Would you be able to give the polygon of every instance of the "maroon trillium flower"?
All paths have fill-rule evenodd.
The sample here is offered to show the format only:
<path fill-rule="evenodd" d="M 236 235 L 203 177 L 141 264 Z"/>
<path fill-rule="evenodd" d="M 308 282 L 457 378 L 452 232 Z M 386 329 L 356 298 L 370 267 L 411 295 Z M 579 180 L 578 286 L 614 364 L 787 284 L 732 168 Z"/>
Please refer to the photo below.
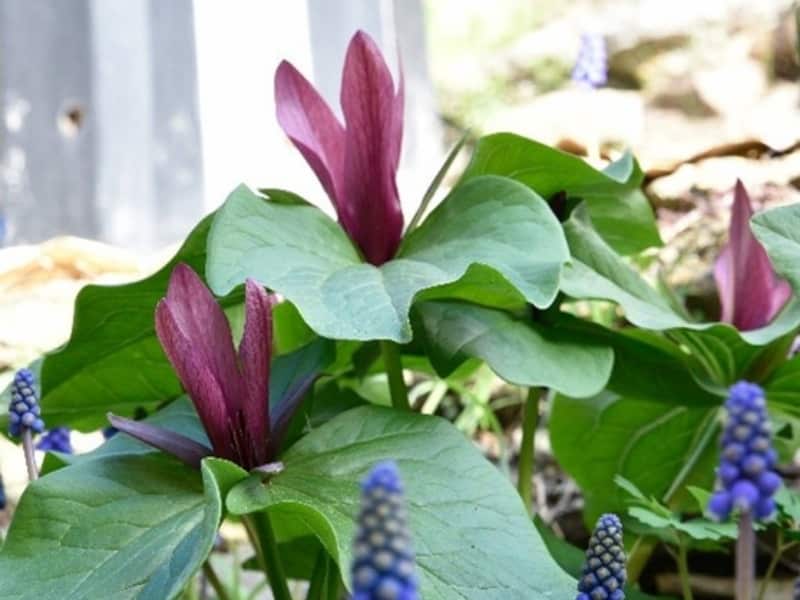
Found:
<path fill-rule="evenodd" d="M 270 414 L 269 383 L 272 337 L 272 297 L 259 285 L 250 279 L 246 281 L 244 333 L 237 354 L 228 321 L 221 307 L 196 273 L 185 264 L 178 264 L 172 273 L 166 297 L 160 301 L 156 309 L 156 332 L 167 356 L 194 405 L 211 444 L 211 449 L 181 435 L 144 423 L 108 415 L 114 427 L 160 449 L 170 452 L 191 466 L 198 466 L 204 456 L 213 455 L 230 460 L 249 470 L 274 460 L 290 418 L 313 378 L 305 380 L 274 406 L 274 414 Z"/>
<path fill-rule="evenodd" d="M 751 231 L 749 223 L 753 213 L 750 199 L 741 181 L 737 180 L 729 232 L 729 241 L 717 259 L 714 272 L 722 309 L 721 321 L 732 324 L 741 331 L 757 329 L 769 323 L 783 307 L 791 296 L 791 289 L 788 283 L 777 276 L 766 252 Z"/>
<path fill-rule="evenodd" d="M 377 266 L 394 257 L 402 237 L 403 219 L 396 183 L 396 173 L 401 151 L 403 118 L 403 93 L 402 78 L 396 91 L 391 74 L 376 44 L 366 33 L 358 31 L 349 43 L 343 71 L 340 99 L 345 122 L 343 126 L 322 97 L 294 66 L 285 61 L 280 64 L 275 75 L 276 116 L 284 131 L 308 162 L 334 205 L 341 225 L 369 262 Z"/>

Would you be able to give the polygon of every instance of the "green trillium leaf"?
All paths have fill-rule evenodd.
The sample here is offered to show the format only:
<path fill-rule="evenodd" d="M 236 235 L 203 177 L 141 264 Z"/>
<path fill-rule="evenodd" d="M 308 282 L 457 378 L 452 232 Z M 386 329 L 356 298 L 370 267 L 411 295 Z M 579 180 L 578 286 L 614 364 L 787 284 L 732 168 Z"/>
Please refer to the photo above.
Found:
<path fill-rule="evenodd" d="M 524 184 L 546 199 L 552 199 L 557 193 L 565 192 L 568 196 L 584 200 L 598 233 L 614 250 L 623 254 L 630 254 L 661 244 L 652 209 L 640 188 L 644 175 L 632 155 L 627 154 L 604 170 L 599 172 L 579 157 L 565 153 L 551 147 L 511 133 L 498 133 L 479 138 L 472 158 L 463 175 L 462 182 L 481 175 L 498 175 L 514 179 Z"/>
<path fill-rule="evenodd" d="M 214 464 L 214 459 L 204 462 L 202 475 L 172 460 L 156 455 L 113 455 L 82 461 L 42 477 L 27 488 L 16 511 L 6 542 L 0 551 L 0 598 L 19 600 L 57 597 L 66 599 L 95 598 L 162 600 L 176 597 L 210 553 L 223 512 L 223 493 L 233 482 L 225 465 Z"/>
<path fill-rule="evenodd" d="M 481 358 L 504 380 L 520 386 L 545 386 L 573 396 L 589 396 L 599 393 L 608 381 L 614 357 L 611 348 L 580 339 L 559 327 L 544 327 L 533 322 L 531 318 L 517 319 L 503 311 L 457 302 L 421 302 L 417 307 L 429 357 L 440 376 L 446 377 L 468 357 Z"/>
<path fill-rule="evenodd" d="M 554 399 L 550 424 L 550 434 L 554 452 L 560 464 L 578 483 L 585 496 L 587 522 L 591 522 L 604 512 L 624 513 L 629 494 L 612 483 L 617 474 L 632 482 L 645 496 L 652 496 L 672 507 L 694 503 L 686 491 L 686 485 L 712 486 L 714 467 L 718 459 L 717 442 L 719 406 L 698 405 L 690 406 L 681 404 L 679 398 L 672 404 L 619 396 L 611 392 L 605 392 L 593 398 L 575 399 L 559 395 Z"/>
<path fill-rule="evenodd" d="M 227 497 L 227 507 L 232 513 L 243 514 L 268 509 L 280 538 L 285 540 L 314 533 L 347 574 L 359 506 L 361 479 L 376 462 L 389 459 L 397 461 L 404 483 L 411 529 L 424 598 L 432 600 L 459 598 L 465 600 L 529 600 L 565 598 L 574 593 L 576 583 L 553 561 L 511 484 L 452 426 L 441 419 L 375 407 L 351 409 L 309 433 L 281 457 L 286 469 L 265 483 L 253 476 L 234 487 Z"/>
<path fill-rule="evenodd" d="M 321 211 L 283 192 L 270 190 L 266 199 L 242 186 L 235 190 L 218 212 L 209 235 L 207 277 L 214 291 L 224 295 L 250 276 L 284 295 L 296 306 L 309 326 L 322 336 L 337 339 L 365 340 L 386 339 L 405 343 L 412 338 L 408 312 L 417 294 L 451 284 L 448 294 L 486 304 L 484 286 L 476 285 L 474 277 L 487 275 L 469 269 L 477 265 L 493 270 L 515 303 L 521 299 L 546 308 L 556 296 L 561 268 L 569 256 L 560 226 L 543 200 L 520 183 L 500 177 L 481 177 L 455 189 L 402 244 L 396 258 L 378 267 L 363 262 L 342 229 Z M 494 300 L 507 305 L 506 293 Z"/>

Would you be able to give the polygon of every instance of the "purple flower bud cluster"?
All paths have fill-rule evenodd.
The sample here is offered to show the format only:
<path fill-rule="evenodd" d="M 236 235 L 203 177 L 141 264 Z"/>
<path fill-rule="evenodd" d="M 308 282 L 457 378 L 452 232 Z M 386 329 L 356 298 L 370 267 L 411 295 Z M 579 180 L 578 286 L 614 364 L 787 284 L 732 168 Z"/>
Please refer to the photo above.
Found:
<path fill-rule="evenodd" d="M 598 520 L 594 531 L 589 541 L 581 577 L 578 583 L 578 593 L 575 600 L 624 600 L 625 596 L 623 589 L 626 579 L 626 560 L 624 552 L 622 525 L 619 518 L 613 514 L 604 514 Z"/>
<path fill-rule="evenodd" d="M 361 510 L 358 520 L 358 530 L 354 545 L 354 557 L 352 566 L 353 600 L 377 600 L 389 598 L 396 600 L 419 600 L 418 584 L 415 569 L 414 555 L 411 546 L 402 487 L 396 464 L 392 462 L 384 462 L 376 465 L 362 482 L 362 499 Z"/>
<path fill-rule="evenodd" d="M 580 84 L 593 88 L 599 87 L 607 83 L 607 53 L 604 39 L 600 34 L 584 33 L 581 37 L 581 42 L 578 57 L 571 76 L 572 80 Z"/>
<path fill-rule="evenodd" d="M 40 440 L 36 447 L 40 451 L 52 451 L 67 454 L 72 454 L 73 450 L 70 438 L 70 429 L 65 427 L 57 427 L 48 431 Z"/>
<path fill-rule="evenodd" d="M 44 432 L 44 423 L 40 416 L 40 409 L 36 392 L 34 388 L 35 379 L 33 373 L 26 367 L 16 372 L 11 386 L 11 398 L 9 406 L 9 432 L 11 436 L 18 437 L 25 429 L 40 433 Z"/>
<path fill-rule="evenodd" d="M 772 445 L 771 428 L 766 409 L 766 402 L 763 390 L 757 385 L 742 380 L 729 389 L 729 397 L 725 405 L 728 415 L 722 440 L 721 460 L 716 473 L 722 488 L 714 493 L 709 501 L 708 510 L 717 519 L 724 520 L 735 510 L 751 513 L 757 520 L 770 517 L 776 511 L 773 496 L 781 484 L 781 477 L 774 471 L 777 455 Z"/>

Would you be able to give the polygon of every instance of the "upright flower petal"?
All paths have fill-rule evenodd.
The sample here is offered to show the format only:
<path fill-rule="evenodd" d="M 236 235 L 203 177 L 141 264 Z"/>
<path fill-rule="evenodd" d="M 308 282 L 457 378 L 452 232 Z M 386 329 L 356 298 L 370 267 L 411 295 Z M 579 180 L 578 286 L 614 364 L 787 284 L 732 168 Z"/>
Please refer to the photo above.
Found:
<path fill-rule="evenodd" d="M 156 309 L 156 332 L 163 348 L 176 371 L 181 382 L 191 398 L 217 455 L 234 460 L 229 437 L 229 406 L 242 390 L 230 328 L 222 310 L 194 272 L 187 265 L 178 265 L 171 276 L 167 297 L 160 302 Z"/>
<path fill-rule="evenodd" d="M 278 120 L 284 131 L 307 160 L 334 204 L 341 225 L 369 262 L 379 265 L 393 257 L 402 238 L 403 218 L 396 183 L 396 174 L 402 142 L 403 110 L 403 84 L 401 76 L 397 91 L 389 70 L 375 42 L 364 32 L 359 31 L 350 42 L 346 56 L 340 95 L 345 122 L 344 128 L 317 91 L 292 65 L 284 61 L 277 69 L 275 80 L 276 107 Z"/>
<path fill-rule="evenodd" d="M 773 269 L 767 254 L 750 229 L 749 222 L 753 214 L 750 199 L 741 181 L 737 181 L 734 194 L 734 201 L 730 229 L 729 241 L 716 262 L 714 273 L 719 292 L 722 309 L 721 320 L 732 324 L 742 331 L 756 329 L 765 325 L 780 311 L 791 295 L 791 289 L 787 282 L 778 278 Z"/>
<path fill-rule="evenodd" d="M 345 61 L 341 91 L 341 101 L 345 122 L 344 199 L 340 219 L 351 236 L 358 244 L 369 262 L 378 265 L 392 258 L 402 238 L 403 218 L 396 183 L 396 176 L 402 137 L 402 91 L 395 92 L 392 76 L 376 44 L 366 33 L 359 31 L 350 42 Z"/>
<path fill-rule="evenodd" d="M 275 77 L 275 95 L 277 119 L 281 127 L 312 168 L 336 209 L 339 213 L 344 157 L 344 128 L 324 100 L 302 74 L 290 63 L 283 61 L 278 67 Z"/>
<path fill-rule="evenodd" d="M 243 335 L 239 350 L 239 357 L 242 370 L 246 394 L 242 399 L 240 414 L 252 443 L 257 464 L 266 462 L 269 431 L 269 380 L 272 339 L 272 314 L 273 298 L 258 284 L 249 278 L 246 283 L 246 317 Z"/>

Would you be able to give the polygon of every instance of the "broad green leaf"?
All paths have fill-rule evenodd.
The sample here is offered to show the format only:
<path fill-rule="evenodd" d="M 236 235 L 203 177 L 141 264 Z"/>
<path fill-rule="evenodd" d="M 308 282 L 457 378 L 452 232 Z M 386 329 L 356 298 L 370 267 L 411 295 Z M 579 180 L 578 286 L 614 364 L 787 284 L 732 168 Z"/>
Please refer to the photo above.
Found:
<path fill-rule="evenodd" d="M 446 377 L 468 357 L 477 357 L 486 362 L 498 376 L 511 383 L 523 386 L 545 386 L 575 397 L 590 396 L 599 393 L 608 381 L 614 357 L 612 350 L 608 347 L 581 340 L 557 327 L 544 327 L 537 325 L 530 319 L 516 319 L 506 312 L 458 302 L 422 302 L 417 307 L 429 355 L 440 376 Z"/>
<path fill-rule="evenodd" d="M 800 290 L 800 202 L 791 205 L 774 208 L 760 213 L 754 216 L 751 221 L 751 228 L 755 236 L 765 248 L 776 271 L 783 277 L 789 281 L 795 291 Z"/>
<path fill-rule="evenodd" d="M 412 339 L 408 313 L 415 296 L 424 290 L 460 282 L 447 293 L 480 303 L 491 302 L 496 291 L 474 283 L 474 276 L 486 277 L 485 271 L 469 270 L 476 264 L 495 270 L 509 294 L 546 308 L 555 298 L 561 269 L 568 256 L 560 225 L 542 199 L 519 183 L 501 177 L 481 177 L 455 189 L 403 243 L 396 258 L 379 267 L 364 263 L 342 229 L 322 212 L 284 192 L 270 190 L 266 199 L 240 185 L 218 212 L 209 235 L 207 276 L 215 292 L 225 294 L 251 276 L 290 299 L 311 328 L 322 336 L 337 339 L 363 340 L 384 339 L 406 342 Z M 509 301 L 502 295 L 498 300 L 505 304 Z"/>
<path fill-rule="evenodd" d="M 87 598 L 144 599 L 161 600 L 177 596 L 211 551 L 222 514 L 222 490 L 217 475 L 226 480 L 226 470 L 204 463 L 202 476 L 174 461 L 152 456 L 110 456 L 82 462 L 51 473 L 30 485 L 24 493 L 0 555 L 0 599 L 17 600 L 51 598 L 74 600 Z"/>
<path fill-rule="evenodd" d="M 665 330 L 681 328 L 701 331 L 710 329 L 728 331 L 739 336 L 745 343 L 755 346 L 765 345 L 796 329 L 800 324 L 800 303 L 794 298 L 771 323 L 760 329 L 739 333 L 731 325 L 719 323 L 697 323 L 688 321 L 672 309 L 670 301 L 655 290 L 604 241 L 593 228 L 585 211 L 579 206 L 564 225 L 564 230 L 573 260 L 565 266 L 560 287 L 565 294 L 577 299 L 601 299 L 614 301 L 623 309 L 628 320 L 639 327 L 655 330 Z"/>
<path fill-rule="evenodd" d="M 266 484 L 253 477 L 236 486 L 227 497 L 227 506 L 232 513 L 245 514 L 267 508 L 275 525 L 296 527 L 297 535 L 314 532 L 345 573 L 348 569 L 360 498 L 360 481 L 377 461 L 396 459 L 405 485 L 411 530 L 421 579 L 423 597 L 427 600 L 493 600 L 529 600 L 566 598 L 574 593 L 576 583 L 561 570 L 549 554 L 513 487 L 470 443 L 448 423 L 440 419 L 374 407 L 350 410 L 305 436 L 282 457 L 286 469 Z"/>
<path fill-rule="evenodd" d="M 609 346 L 614 351 L 614 361 L 611 376 L 606 388 L 622 396 L 632 396 L 672 404 L 679 402 L 689 405 L 702 404 L 720 404 L 719 395 L 711 393 L 698 384 L 692 376 L 690 357 L 662 333 L 632 328 L 613 330 L 577 319 L 572 319 L 568 323 L 576 338 L 591 343 Z M 563 322 L 555 327 L 565 327 Z"/>
<path fill-rule="evenodd" d="M 682 522 L 677 516 L 673 515 L 666 517 L 647 508 L 639 506 L 628 508 L 628 514 L 649 528 L 651 533 L 673 544 L 677 543 L 676 533 L 686 534 L 691 540 L 700 542 L 707 541 L 719 541 L 735 539 L 738 534 L 738 528 L 736 523 L 718 523 L 703 519 L 694 519 Z"/>
<path fill-rule="evenodd" d="M 627 154 L 603 171 L 598 171 L 580 158 L 528 139 L 509 133 L 499 133 L 486 136 L 478 140 L 472 159 L 463 176 L 462 181 L 481 175 L 499 175 L 515 179 L 528 186 L 545 199 L 549 199 L 559 192 L 582 199 L 586 202 L 592 220 L 599 234 L 617 251 L 624 254 L 632 254 L 661 243 L 652 210 L 647 199 L 640 189 L 643 178 L 642 172 L 632 155 Z"/>
<path fill-rule="evenodd" d="M 716 418 L 720 407 L 710 406 L 691 406 L 620 397 L 610 392 L 605 392 L 593 398 L 575 399 L 559 395 L 553 402 L 550 426 L 551 441 L 555 455 L 561 465 L 579 484 L 586 499 L 587 518 L 590 522 L 603 512 L 624 512 L 627 494 L 612 482 L 619 474 L 631 482 L 646 496 L 652 496 L 674 509 L 688 500 L 685 491 L 685 485 L 712 486 L 717 455 L 716 447 L 718 427 Z"/>

